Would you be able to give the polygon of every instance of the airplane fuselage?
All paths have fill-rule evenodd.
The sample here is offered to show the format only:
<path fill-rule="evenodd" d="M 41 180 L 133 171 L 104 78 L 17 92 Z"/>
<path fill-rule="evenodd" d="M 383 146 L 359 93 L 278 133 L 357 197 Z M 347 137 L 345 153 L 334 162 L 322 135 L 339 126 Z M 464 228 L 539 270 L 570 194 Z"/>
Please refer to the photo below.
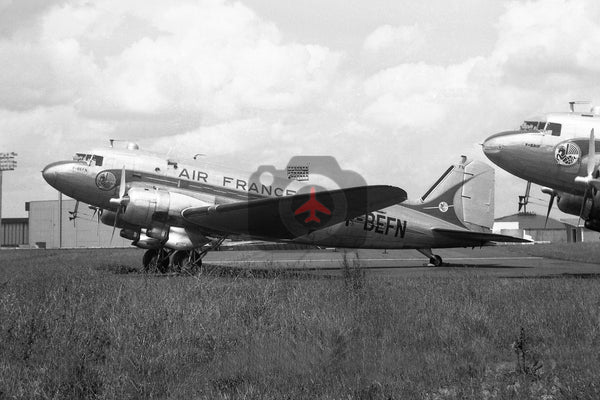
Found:
<path fill-rule="evenodd" d="M 111 148 L 78 154 L 82 160 L 62 161 L 48 165 L 43 172 L 44 178 L 55 188 L 70 197 L 99 208 L 116 212 L 117 208 L 110 200 L 119 197 L 119 186 L 121 175 L 124 170 L 128 190 L 137 187 L 180 194 L 188 206 L 224 204 L 233 202 L 294 195 L 303 187 L 310 186 L 310 182 L 301 182 L 279 175 L 274 171 L 262 170 L 252 175 L 202 162 L 187 164 L 167 160 L 156 155 L 138 150 L 124 150 Z M 472 246 L 481 245 L 480 241 L 472 243 L 437 235 L 430 228 L 437 227 L 456 229 L 455 225 L 416 210 L 410 202 L 404 202 L 325 228 L 315 230 L 307 235 L 296 238 L 294 242 L 336 247 L 356 247 L 389 249 Z M 177 213 L 169 216 L 171 225 L 187 227 L 187 223 Z"/>
<path fill-rule="evenodd" d="M 549 187 L 567 193 L 582 195 L 585 190 L 584 186 L 574 184 L 574 177 L 587 175 L 586 169 L 588 153 L 588 141 L 585 137 L 573 138 L 568 139 L 543 133 L 535 132 L 509 131 L 490 136 L 484 143 L 484 151 L 487 157 L 497 165 L 515 176 L 542 186 Z M 576 152 L 571 158 L 561 157 L 561 152 L 570 150 Z M 600 151 L 600 143 L 596 143 L 596 151 Z"/>
<path fill-rule="evenodd" d="M 584 186 L 574 184 L 574 177 L 586 175 L 587 158 L 589 153 L 588 139 L 593 128 L 600 132 L 600 115 L 589 113 L 572 113 L 549 113 L 543 116 L 530 118 L 523 123 L 521 129 L 494 134 L 486 139 L 483 144 L 483 150 L 487 157 L 497 165 L 514 175 L 531 182 L 567 193 L 582 195 L 585 190 Z M 600 144 L 596 143 L 596 153 L 600 148 Z"/>
<path fill-rule="evenodd" d="M 544 192 L 550 195 L 548 216 L 556 197 L 559 209 L 566 213 L 578 216 L 586 221 L 585 226 L 591 229 L 600 230 L 600 209 L 598 205 L 599 197 L 595 186 L 598 175 L 597 166 L 598 162 L 596 154 L 600 151 L 600 144 L 595 139 L 594 131 L 600 132 L 600 108 L 594 107 L 590 113 L 549 113 L 542 117 L 526 120 L 519 130 L 497 133 L 487 138 L 483 144 L 483 150 L 487 157 L 497 165 L 512 174 L 525 180 L 545 187 Z M 528 189 L 524 197 L 526 202 L 519 201 L 520 206 L 527 204 Z"/>

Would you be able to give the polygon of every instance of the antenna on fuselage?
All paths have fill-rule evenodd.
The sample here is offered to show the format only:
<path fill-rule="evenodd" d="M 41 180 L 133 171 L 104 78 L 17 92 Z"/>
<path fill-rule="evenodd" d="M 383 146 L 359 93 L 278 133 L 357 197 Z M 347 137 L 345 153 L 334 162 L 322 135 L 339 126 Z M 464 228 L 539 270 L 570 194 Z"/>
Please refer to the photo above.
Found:
<path fill-rule="evenodd" d="M 203 157 L 207 155 L 200 153 L 196 153 L 198 154 L 194 155 L 193 159 L 195 160 L 199 157 Z"/>
<path fill-rule="evenodd" d="M 139 148 L 138 144 L 127 140 L 109 139 L 111 149 L 112 147 L 113 149 L 115 141 L 116 142 L 125 142 L 126 144 L 126 148 L 129 150 L 139 150 Z"/>
<path fill-rule="evenodd" d="M 591 101 L 569 101 L 569 106 L 571 114 L 572 113 L 574 112 L 575 105 L 578 104 L 591 104 Z"/>

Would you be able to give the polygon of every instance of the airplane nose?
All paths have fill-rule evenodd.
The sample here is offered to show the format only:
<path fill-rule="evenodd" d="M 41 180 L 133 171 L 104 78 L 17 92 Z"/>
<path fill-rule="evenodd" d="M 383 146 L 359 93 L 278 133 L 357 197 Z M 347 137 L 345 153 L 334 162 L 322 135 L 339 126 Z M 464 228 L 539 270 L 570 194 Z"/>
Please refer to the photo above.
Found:
<path fill-rule="evenodd" d="M 500 132 L 502 133 L 495 134 L 489 137 L 484 141 L 482 145 L 484 154 L 487 156 L 493 155 L 499 153 L 503 149 L 505 142 L 506 137 L 513 134 L 513 132 Z"/>
<path fill-rule="evenodd" d="M 56 167 L 54 164 L 48 164 L 42 171 L 43 178 L 47 181 L 46 182 L 52 186 L 55 186 L 57 178 L 57 174 Z"/>

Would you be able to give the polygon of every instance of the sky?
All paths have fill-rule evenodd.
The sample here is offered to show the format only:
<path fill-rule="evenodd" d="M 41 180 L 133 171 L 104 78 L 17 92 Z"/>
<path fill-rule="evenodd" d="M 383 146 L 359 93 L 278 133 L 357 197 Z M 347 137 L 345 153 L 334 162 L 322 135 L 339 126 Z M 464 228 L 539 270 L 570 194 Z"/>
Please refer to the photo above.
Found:
<path fill-rule="evenodd" d="M 391 184 L 407 190 L 410 199 L 420 197 L 447 167 L 463 156 L 487 162 L 479 144 L 491 134 L 518 127 L 525 118 L 548 111 L 568 111 L 568 100 L 596 100 L 600 81 L 600 3 L 593 0 L 480 1 L 472 0 L 443 1 L 271 0 L 170 0 L 93 0 L 0 0 L 0 152 L 17 152 L 18 169 L 3 173 L 2 217 L 26 217 L 25 201 L 56 199 L 58 194 L 43 179 L 40 172 L 49 162 L 71 158 L 74 153 L 108 145 L 108 138 L 136 141 L 143 149 L 164 153 L 183 162 L 200 153 L 217 162 L 252 171 L 261 164 L 282 167 L 295 155 L 334 155 L 342 168 L 358 172 L 371 184 Z M 496 217 L 517 212 L 517 196 L 524 191 L 525 183 L 496 168 Z M 544 215 L 547 198 L 534 186 L 531 196 L 541 198 L 530 209 Z"/>

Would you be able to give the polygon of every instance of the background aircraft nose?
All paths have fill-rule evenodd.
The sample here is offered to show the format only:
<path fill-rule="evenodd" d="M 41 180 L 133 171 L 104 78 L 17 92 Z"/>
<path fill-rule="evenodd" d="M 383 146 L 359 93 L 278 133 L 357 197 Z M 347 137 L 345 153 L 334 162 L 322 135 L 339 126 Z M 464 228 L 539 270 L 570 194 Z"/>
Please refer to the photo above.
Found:
<path fill-rule="evenodd" d="M 56 166 L 52 164 L 48 164 L 43 170 L 42 173 L 43 177 L 46 181 L 46 182 L 52 186 L 56 183 L 57 175 Z"/>
<path fill-rule="evenodd" d="M 483 152 L 487 155 L 499 153 L 503 147 L 504 139 L 506 136 L 511 134 L 511 132 L 504 132 L 495 134 L 487 138 L 483 143 Z"/>
<path fill-rule="evenodd" d="M 484 154 L 491 160 L 496 163 L 507 156 L 511 153 L 511 149 L 514 150 L 515 146 L 520 143 L 522 136 L 522 132 L 516 131 L 505 131 L 489 136 L 482 144 Z"/>

